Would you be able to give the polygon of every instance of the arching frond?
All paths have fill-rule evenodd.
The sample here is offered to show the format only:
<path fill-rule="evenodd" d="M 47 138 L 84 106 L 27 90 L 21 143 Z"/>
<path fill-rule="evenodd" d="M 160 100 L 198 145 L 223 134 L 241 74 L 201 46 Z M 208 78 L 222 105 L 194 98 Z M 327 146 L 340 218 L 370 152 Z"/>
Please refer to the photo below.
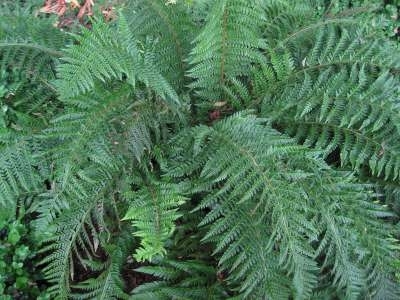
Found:
<path fill-rule="evenodd" d="M 285 56 L 278 54 L 279 60 L 274 61 L 275 51 L 271 55 L 271 67 L 264 67 L 256 76 L 259 88 L 258 95 L 271 92 L 265 84 L 269 82 L 275 89 L 264 101 L 264 115 L 270 114 L 273 119 L 287 128 L 288 132 L 300 141 L 324 150 L 327 156 L 335 150 L 339 150 L 342 165 L 350 164 L 356 169 L 367 164 L 375 176 L 396 179 L 399 175 L 400 162 L 398 158 L 399 150 L 397 146 L 399 136 L 397 115 L 393 112 L 397 110 L 398 83 L 395 74 L 398 62 L 387 56 L 379 41 L 363 41 L 362 33 L 352 34 L 344 30 L 340 32 L 336 27 L 328 27 L 320 31 L 313 46 L 300 65 L 292 55 Z"/>
<path fill-rule="evenodd" d="M 1 69 L 8 67 L 23 69 L 26 77 L 34 77 L 42 74 L 45 72 L 51 72 L 50 66 L 55 63 L 62 55 L 61 48 L 65 47 L 68 40 L 67 35 L 52 25 L 51 20 L 45 19 L 40 19 L 26 13 L 22 13 L 19 15 L 14 11 L 4 15 L 1 13 L 0 30 L 0 55 L 2 63 L 0 65 Z"/>
<path fill-rule="evenodd" d="M 160 73 L 155 64 L 155 58 L 153 53 L 147 49 L 148 45 L 143 47 L 139 47 L 124 17 L 121 14 L 116 28 L 109 26 L 103 22 L 99 21 L 95 22 L 92 29 L 82 29 L 82 34 L 76 37 L 78 43 L 67 49 L 63 58 L 64 63 L 59 66 L 58 70 L 60 78 L 57 83 L 58 90 L 62 99 L 68 99 L 90 91 L 94 88 L 96 83 L 104 82 L 120 81 L 125 80 L 134 88 L 138 80 L 152 89 L 173 106 L 177 106 L 179 103 L 178 96 L 168 82 Z"/>
<path fill-rule="evenodd" d="M 106 192 L 112 182 L 112 174 L 105 170 L 91 170 L 80 171 L 80 176 L 70 180 L 70 182 L 59 195 L 69 207 L 62 209 L 62 214 L 56 217 L 51 228 L 53 235 L 43 242 L 48 245 L 41 250 L 47 255 L 41 262 L 47 279 L 53 284 L 50 291 L 55 297 L 66 300 L 71 292 L 71 282 L 74 278 L 74 267 L 78 264 L 85 266 L 84 259 L 95 259 L 97 250 L 94 240 L 99 238 L 98 236 L 100 228 L 104 228 L 104 224 L 98 224 L 99 219 L 94 212 L 98 204 L 103 202 L 107 196 Z"/>
<path fill-rule="evenodd" d="M 385 283 L 390 277 L 391 271 L 380 269 L 393 259 L 391 236 L 379 218 L 390 214 L 381 207 L 370 203 L 367 187 L 354 183 L 350 176 L 330 170 L 314 153 L 295 145 L 294 141 L 263 125 L 265 120 L 239 114 L 218 123 L 212 128 L 206 127 L 196 128 L 181 136 L 173 145 L 187 145 L 173 148 L 178 153 L 171 156 L 178 162 L 170 171 L 170 175 L 181 176 L 188 174 L 200 177 L 200 183 L 193 186 L 194 192 L 205 191 L 209 193 L 198 208 L 211 210 L 200 224 L 212 225 L 204 239 L 216 243 L 215 252 L 218 256 L 221 268 L 230 272 L 229 281 L 241 283 L 242 297 L 270 297 L 283 300 L 294 290 L 294 296 L 299 299 L 311 297 L 324 269 L 328 264 L 334 277 L 332 284 L 336 289 L 345 289 L 348 298 L 353 299 L 370 292 L 364 289 L 372 272 L 377 272 L 372 276 L 386 286 L 395 284 Z M 323 254 L 335 261 L 319 264 L 318 257 Z M 382 285 L 369 285 L 372 293 L 379 294 Z M 370 229 L 367 240 L 364 235 L 366 226 Z M 292 282 L 285 280 L 285 274 L 289 274 Z M 377 250 L 373 245 L 381 245 L 384 249 Z M 336 213 L 326 211 L 330 206 Z M 394 287 L 393 295 L 400 292 Z"/>
<path fill-rule="evenodd" d="M 19 197 L 25 195 L 34 195 L 40 193 L 41 178 L 39 173 L 35 168 L 35 162 L 32 156 L 32 148 L 27 144 L 33 142 L 20 137 L 17 141 L 10 145 L 0 147 L 1 162 L 0 163 L 0 208 L 3 210 L 9 210 L 14 211 Z"/>
<path fill-rule="evenodd" d="M 56 16 L 40 16 L 35 11 L 44 1 L 6 1 L 0 3 L 0 202 L 1 217 L 24 211 L 24 200 L 30 203 L 29 219 L 41 248 L 39 269 L 44 271 L 51 299 L 379 299 L 400 299 L 399 188 L 400 169 L 399 90 L 400 57 L 394 41 L 385 35 L 387 24 L 380 24 L 381 11 L 360 4 L 368 1 L 222 0 L 173 1 L 153 0 L 113 1 L 116 6 L 98 7 L 92 13 L 107 14 L 81 20 L 87 27 L 77 25 L 71 35 L 53 26 Z M 49 1 L 63 5 L 78 6 L 84 1 Z M 85 1 L 86 5 L 100 5 L 95 1 Z"/>

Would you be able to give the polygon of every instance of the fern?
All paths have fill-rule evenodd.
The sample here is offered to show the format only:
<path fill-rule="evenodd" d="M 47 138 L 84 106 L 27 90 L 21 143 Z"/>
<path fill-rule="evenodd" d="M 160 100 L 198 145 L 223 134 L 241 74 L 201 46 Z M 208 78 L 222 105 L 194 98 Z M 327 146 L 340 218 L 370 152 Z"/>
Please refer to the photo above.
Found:
<path fill-rule="evenodd" d="M 41 96 L 50 99 L 46 94 L 52 94 L 53 90 L 49 82 L 54 79 L 54 66 L 58 64 L 58 60 L 62 55 L 60 49 L 70 42 L 70 38 L 63 32 L 54 27 L 51 19 L 47 19 L 39 18 L 33 15 L 30 4 L 27 4 L 23 7 L 6 1 L 2 6 L 0 14 L 1 19 L 0 24 L 0 56 L 1 60 L 0 69 L 1 72 L 7 72 L 11 70 L 18 75 L 20 81 L 26 81 L 26 84 L 31 83 L 22 92 L 24 97 L 38 89 L 46 90 L 33 98 L 37 99 Z M 28 109 L 32 109 L 33 105 Z"/>
<path fill-rule="evenodd" d="M 228 83 L 228 98 L 237 106 L 243 104 L 258 105 L 262 103 L 262 115 L 270 118 L 275 121 L 277 126 L 284 128 L 291 135 L 296 136 L 299 142 L 324 150 L 326 156 L 339 149 L 342 167 L 349 164 L 356 170 L 367 164 L 374 176 L 382 176 L 388 179 L 397 179 L 398 173 L 396 139 L 392 137 L 397 134 L 397 119 L 391 112 L 397 109 L 397 81 L 395 75 L 398 71 L 398 59 L 386 53 L 389 44 L 372 33 L 362 30 L 356 31 L 353 24 L 345 19 L 329 19 L 318 26 L 306 26 L 282 34 L 284 29 L 269 28 L 268 35 L 281 35 L 284 40 L 267 50 L 266 56 L 269 63 L 263 63 L 253 68 L 251 79 L 253 87 L 251 94 L 243 84 L 234 79 Z M 270 10 L 270 17 L 280 17 L 280 11 Z M 301 10 L 293 15 L 304 14 Z M 344 23 L 341 27 L 336 24 Z M 242 99 L 239 103 L 237 98 Z"/>
<path fill-rule="evenodd" d="M 111 179 L 111 176 L 105 172 L 92 174 L 98 179 L 98 183 L 90 179 L 90 169 L 85 173 L 81 172 L 81 181 L 79 184 L 77 179 L 63 191 L 64 197 L 69 197 L 74 199 L 75 203 L 68 203 L 69 209 L 64 209 L 62 216 L 58 217 L 53 224 L 56 227 L 51 231 L 55 234 L 45 242 L 49 244 L 42 251 L 51 251 L 50 255 L 46 256 L 42 263 L 47 264 L 44 270 L 47 278 L 54 284 L 51 290 L 54 294 L 63 299 L 67 297 L 70 292 L 70 283 L 69 278 L 74 276 L 72 259 L 77 259 L 79 263 L 84 264 L 84 258 L 92 259 L 96 254 L 96 248 L 93 240 L 97 238 L 99 228 L 104 227 L 103 223 L 98 224 L 99 219 L 92 213 L 96 208 L 98 203 L 102 203 L 105 192 L 108 186 L 104 183 Z"/>
<path fill-rule="evenodd" d="M 40 180 L 40 176 L 34 169 L 34 163 L 31 158 L 29 148 L 26 144 L 28 141 L 20 140 L 12 146 L 1 149 L 1 153 L 2 161 L 0 165 L 0 174 L 1 178 L 0 185 L 0 207 L 4 210 L 10 210 L 14 211 L 17 203 L 16 199 L 25 194 L 29 194 L 34 195 L 39 193 Z"/>
<path fill-rule="evenodd" d="M 95 270 L 102 271 L 98 277 L 94 278 L 90 278 L 85 281 L 73 286 L 72 287 L 75 292 L 71 296 L 72 299 L 111 299 L 115 298 L 122 299 L 128 299 L 128 295 L 124 291 L 124 285 L 121 276 L 121 269 L 126 262 L 125 259 L 129 253 L 129 247 L 133 242 L 131 238 L 123 235 L 117 239 L 115 244 L 108 244 L 105 248 L 108 258 L 105 263 L 98 263 L 97 265 L 91 262 L 90 266 Z"/>
<path fill-rule="evenodd" d="M 43 149 L 44 145 L 38 140 L 33 135 L 45 127 L 49 118 L 55 110 L 54 89 L 49 83 L 54 77 L 54 66 L 58 63 L 58 59 L 61 55 L 59 48 L 69 41 L 66 35 L 51 26 L 50 20 L 44 20 L 34 17 L 32 12 L 33 2 L 23 6 L 6 1 L 1 4 L 0 11 L 0 67 L 1 85 L 7 92 L 0 97 L 2 109 L 0 132 L 0 154 L 2 158 L 0 169 L 0 184 L 1 188 L 0 205 L 1 209 L 15 211 L 17 203 L 24 206 L 22 199 L 29 195 L 34 198 L 42 192 L 43 182 L 47 173 L 45 163 L 33 156 Z M 44 115 L 41 110 L 48 109 L 48 115 Z"/>
<path fill-rule="evenodd" d="M 165 1 L 134 0 L 121 5 L 115 20 L 106 22 L 95 16 L 88 20 L 89 26 L 69 35 L 52 26 L 54 19 L 37 17 L 26 1 L 2 4 L 0 15 L 0 84 L 2 113 L 0 117 L 0 208 L 15 210 L 27 198 L 31 199 L 36 235 L 42 248 L 40 267 L 47 277 L 51 299 L 318 299 L 396 299 L 400 297 L 399 274 L 398 180 L 400 176 L 398 101 L 399 57 L 392 42 L 380 32 L 377 13 L 372 6 L 349 8 L 348 1 L 237 0 Z M 132 286 L 123 275 L 132 260 L 138 272 L 147 273 L 146 282 L 129 291 Z"/>
<path fill-rule="evenodd" d="M 149 133 L 144 118 L 146 112 L 143 108 L 144 115 L 136 120 L 122 119 L 110 127 L 112 120 L 115 116 L 121 117 L 124 113 L 131 118 L 131 111 L 125 111 L 130 104 L 129 90 L 122 88 L 117 102 L 115 92 L 108 102 L 96 103 L 94 95 L 87 110 L 87 114 L 69 113 L 55 121 L 55 127 L 47 133 L 45 137 L 54 144 L 48 153 L 55 163 L 56 168 L 54 174 L 54 189 L 46 193 L 38 209 L 41 215 L 40 219 L 36 222 L 38 230 L 45 230 L 50 236 L 44 243 L 43 251 L 50 254 L 42 261 L 47 278 L 54 283 L 52 290 L 55 296 L 62 298 L 68 298 L 73 292 L 70 275 L 73 270 L 73 261 L 85 266 L 87 260 L 93 260 L 97 257 L 96 250 L 107 246 L 109 242 L 102 240 L 99 235 L 106 232 L 111 232 L 104 220 L 110 211 L 115 211 L 113 202 L 108 199 L 118 197 L 111 192 L 115 189 L 115 182 L 120 182 L 122 174 L 129 174 L 131 168 L 125 165 L 128 158 L 140 161 L 144 154 L 145 149 L 139 147 L 140 140 L 149 145 Z M 96 294 L 100 286 L 91 287 L 93 282 L 89 281 L 78 286 L 84 288 L 87 284 Z M 107 273 L 112 271 L 106 269 L 101 274 L 103 280 L 111 279 Z M 78 106 L 85 103 L 78 96 L 72 103 Z M 114 223 L 124 215 L 115 212 L 113 217 Z M 132 139 L 123 140 L 130 132 Z M 98 211 L 98 205 L 105 206 L 104 210 Z M 139 141 L 135 148 L 131 146 L 134 141 Z M 121 292 L 117 290 L 111 290 L 116 295 Z M 85 152 L 84 156 L 76 154 Z M 52 224 L 49 231 L 45 229 Z M 143 240 L 147 243 L 146 235 Z M 107 119 L 110 123 L 103 123 Z M 88 99 L 86 95 L 82 99 Z"/>
<path fill-rule="evenodd" d="M 20 14 L 22 15 L 10 14 L 2 15 L 2 19 L 0 25 L 0 54 L 2 58 L 3 68 L 11 64 L 17 67 L 22 68 L 27 72 L 26 76 L 35 76 L 44 71 L 49 71 L 48 66 L 55 62 L 63 54 L 58 50 L 66 45 L 68 41 L 65 34 L 52 26 L 50 20 L 39 19 L 27 14 Z"/>

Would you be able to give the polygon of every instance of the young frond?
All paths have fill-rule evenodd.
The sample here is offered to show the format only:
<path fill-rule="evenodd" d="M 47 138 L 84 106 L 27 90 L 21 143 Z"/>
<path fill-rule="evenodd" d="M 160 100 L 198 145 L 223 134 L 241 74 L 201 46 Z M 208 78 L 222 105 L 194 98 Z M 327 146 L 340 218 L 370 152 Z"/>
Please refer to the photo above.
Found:
<path fill-rule="evenodd" d="M 141 247 L 137 249 L 134 257 L 139 261 L 151 261 L 158 256 L 163 256 L 166 254 L 165 243 L 171 236 L 175 229 L 175 221 L 182 215 L 178 211 L 179 207 L 187 200 L 182 195 L 179 186 L 167 183 L 160 182 L 153 180 L 147 183 L 142 181 L 141 188 L 137 191 L 129 191 L 124 194 L 131 206 L 122 220 L 131 220 L 134 228 L 133 234 L 141 239 Z"/>

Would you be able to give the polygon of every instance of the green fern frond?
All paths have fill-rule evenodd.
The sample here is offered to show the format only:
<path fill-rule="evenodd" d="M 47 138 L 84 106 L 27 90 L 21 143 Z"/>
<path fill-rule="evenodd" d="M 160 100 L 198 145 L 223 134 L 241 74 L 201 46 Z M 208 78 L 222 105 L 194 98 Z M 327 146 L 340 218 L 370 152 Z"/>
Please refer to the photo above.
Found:
<path fill-rule="evenodd" d="M 217 280 L 217 271 L 211 266 L 205 265 L 203 261 L 186 261 L 168 260 L 166 259 L 159 262 L 157 266 L 148 266 L 140 267 L 137 271 L 154 276 L 161 280 L 143 284 L 136 288 L 133 292 L 131 299 L 176 299 L 226 299 L 227 295 L 221 285 Z"/>
<path fill-rule="evenodd" d="M 246 75 L 251 63 L 262 61 L 263 58 L 258 49 L 265 46 L 259 36 L 260 26 L 263 19 L 262 5 L 255 1 L 244 1 L 240 0 L 224 1 L 217 1 L 208 17 L 205 25 L 202 31 L 195 39 L 196 44 L 191 53 L 190 61 L 193 66 L 188 74 L 196 80 L 190 86 L 196 89 L 198 95 L 202 98 L 213 102 L 220 101 L 223 97 L 223 89 L 226 79 Z"/>
<path fill-rule="evenodd" d="M 273 1 L 264 1 L 265 20 L 263 23 L 263 35 L 267 40 L 269 47 L 275 47 L 284 40 L 296 35 L 296 32 L 300 30 L 306 30 L 305 28 L 311 24 L 315 25 L 315 22 L 319 21 L 318 15 L 316 13 L 317 3 L 310 3 L 313 1 L 303 1 L 283 0 L 285 1 L 278 0 Z M 287 47 L 290 47 L 290 43 L 288 43 Z"/>
<path fill-rule="evenodd" d="M 0 52 L 1 62 L 0 66 L 2 70 L 7 67 L 17 68 L 24 70 L 26 77 L 34 77 L 50 71 L 50 66 L 57 64 L 57 60 L 63 55 L 59 50 L 67 45 L 69 38 L 65 33 L 54 27 L 49 19 L 39 18 L 35 17 L 27 12 L 19 12 L 13 11 L 8 14 L 1 13 L 0 28 Z"/>
<path fill-rule="evenodd" d="M 63 197 L 65 203 L 68 203 L 68 207 L 62 210 L 62 214 L 58 215 L 51 225 L 50 231 L 54 234 L 50 237 L 43 241 L 45 245 L 41 251 L 47 254 L 45 258 L 41 261 L 46 278 L 53 284 L 48 291 L 54 296 L 59 299 L 67 299 L 72 291 L 71 288 L 71 282 L 74 278 L 74 265 L 79 264 L 85 266 L 85 260 L 94 259 L 97 255 L 97 247 L 94 240 L 99 240 L 99 234 L 104 228 L 105 224 L 98 224 L 99 219 L 96 215 L 96 209 L 99 203 L 104 202 L 107 195 L 107 190 L 112 182 L 112 174 L 104 169 L 100 170 L 87 169 L 79 171 L 78 176 L 70 180 L 70 184 L 66 186 L 59 197 Z"/>
<path fill-rule="evenodd" d="M 339 32 L 334 27 L 321 31 L 308 55 L 291 70 L 282 66 L 282 61 L 290 62 L 290 58 L 281 57 L 279 65 L 271 59 L 271 67 L 267 67 L 270 71 L 264 75 L 258 70 L 256 82 L 258 87 L 257 95 L 272 93 L 264 101 L 264 115 L 269 115 L 281 125 L 291 123 L 287 128 L 288 132 L 300 141 L 324 150 L 327 156 L 336 149 L 340 150 L 342 165 L 350 164 L 357 169 L 364 165 L 368 165 L 375 176 L 396 179 L 399 175 L 399 166 L 397 140 L 398 132 L 396 115 L 392 112 L 397 109 L 398 82 L 395 76 L 391 74 L 393 68 L 397 68 L 397 62 L 389 57 L 382 49 L 378 42 L 365 43 L 361 34 L 352 35 L 346 31 Z M 275 88 L 271 90 L 264 83 L 268 81 Z M 278 76 L 282 71 L 285 75 L 284 80 Z M 287 81 L 293 82 L 287 85 Z M 375 74 L 379 70 L 379 75 Z"/>
<path fill-rule="evenodd" d="M 17 211 L 27 198 L 30 203 L 36 240 L 42 246 L 40 267 L 48 281 L 50 298 L 61 299 L 375 299 L 394 300 L 400 298 L 399 186 L 400 170 L 398 108 L 400 61 L 393 44 L 382 30 L 377 11 L 371 14 L 371 7 L 358 7 L 359 1 L 337 1 L 254 0 L 186 1 L 144 0 L 124 1 L 119 12 L 109 5 L 102 13 L 114 17 L 103 22 L 95 17 L 79 20 L 92 26 L 80 27 L 78 34 L 67 34 L 53 26 L 56 16 L 39 17 L 33 10 L 44 5 L 42 1 L 6 1 L 0 4 L 0 207 Z M 136 265 L 146 280 L 129 294 L 131 265 Z"/>
<path fill-rule="evenodd" d="M 340 27 L 336 24 L 325 23 L 315 36 L 307 37 L 310 46 L 306 52 L 307 45 L 301 37 L 306 33 L 299 34 L 299 41 L 291 41 L 296 46 L 293 50 L 282 44 L 266 51 L 268 63 L 262 63 L 252 68 L 251 91 L 246 81 L 231 80 L 225 88 L 228 98 L 234 107 L 247 106 L 257 106 L 262 102 L 261 115 L 272 119 L 279 128 L 283 128 L 291 135 L 296 137 L 298 141 L 325 151 L 326 157 L 336 150 L 340 151 L 342 166 L 349 164 L 358 171 L 362 166 L 368 165 L 373 175 L 395 180 L 399 175 L 397 116 L 392 112 L 397 110 L 398 83 L 396 75 L 398 71 L 399 61 L 397 57 L 390 55 L 386 50 L 392 46 L 385 41 L 374 39 L 374 35 L 366 37 L 364 30 L 357 31 L 354 26 Z"/>
<path fill-rule="evenodd" d="M 58 71 L 60 78 L 56 83 L 61 99 L 66 100 L 88 92 L 92 91 L 97 83 L 110 83 L 113 81 L 125 81 L 133 87 L 135 87 L 138 80 L 152 89 L 172 106 L 177 106 L 179 102 L 177 94 L 155 66 L 154 62 L 155 58 L 154 54 L 144 47 L 140 48 L 134 38 L 125 18 L 121 14 L 116 28 L 109 26 L 105 23 L 100 21 L 95 21 L 91 30 L 87 29 L 82 29 L 82 34 L 76 37 L 78 43 L 65 50 L 63 60 L 65 63 L 59 66 Z"/>
<path fill-rule="evenodd" d="M 123 120 L 122 114 L 127 113 L 127 108 L 134 102 L 134 98 L 128 85 L 121 85 L 109 91 L 104 88 L 98 88 L 95 92 L 71 99 L 65 103 L 69 104 L 69 109 L 62 115 L 50 121 L 54 125 L 46 130 L 43 137 L 51 141 L 56 141 L 57 143 L 51 151 L 60 162 L 60 166 L 66 162 L 74 164 L 78 167 L 81 165 L 81 161 L 93 155 L 90 150 L 97 150 L 95 149 L 90 149 L 99 138 L 105 142 L 107 147 L 111 148 L 114 142 L 118 142 L 116 136 L 114 140 L 110 136 L 115 129 L 112 119 L 120 116 L 122 122 Z M 85 157 L 82 157 L 81 153 L 86 153 Z"/>
<path fill-rule="evenodd" d="M 134 43 L 130 40 L 130 36 L 125 36 L 123 40 L 115 38 L 118 33 L 113 30 L 113 28 L 102 22 L 96 22 L 91 30 L 83 28 L 81 36 L 76 36 L 78 44 L 71 47 L 65 51 L 66 57 L 62 58 L 66 63 L 62 64 L 58 70 L 60 77 L 57 87 L 62 97 L 66 99 L 74 97 L 92 90 L 95 86 L 95 81 L 105 82 L 113 78 L 118 80 L 122 80 L 124 74 L 134 87 L 135 83 L 135 66 L 139 66 L 139 51 Z"/>
<path fill-rule="evenodd" d="M 377 191 L 381 196 L 381 201 L 392 208 L 392 209 L 400 218 L 400 188 L 397 183 L 398 182 L 372 181 L 373 182 L 377 185 Z"/>
<path fill-rule="evenodd" d="M 51 121 L 52 126 L 44 131 L 41 137 L 50 145 L 45 157 L 51 158 L 56 164 L 55 176 L 60 178 L 60 182 L 67 182 L 69 176 L 75 176 L 75 171 L 91 162 L 98 164 L 104 167 L 112 169 L 121 164 L 121 161 L 135 157 L 139 162 L 145 151 L 150 150 L 154 137 L 157 142 L 161 137 L 160 128 L 162 123 L 169 121 L 163 119 L 169 116 L 170 111 L 163 101 L 153 100 L 139 93 L 134 94 L 128 84 L 103 87 L 98 86 L 93 92 L 75 97 L 63 102 L 68 106 L 63 114 Z"/>
<path fill-rule="evenodd" d="M 55 90 L 51 83 L 55 78 L 55 68 L 62 54 L 60 49 L 70 42 L 69 36 L 64 32 L 54 27 L 51 19 L 38 17 L 32 7 L 37 7 L 38 3 L 32 1 L 21 3 L 6 1 L 2 1 L 0 11 L 0 86 L 7 91 L 0 98 L 3 107 L 14 113 L 19 123 L 14 127 L 26 129 L 34 124 L 19 124 L 25 119 L 31 117 L 31 121 L 39 119 L 45 123 L 57 109 L 56 105 L 60 103 L 56 100 Z"/>
<path fill-rule="evenodd" d="M 71 296 L 71 299 L 97 299 L 101 300 L 116 299 L 128 299 L 128 295 L 124 291 L 124 285 L 121 276 L 121 271 L 126 261 L 126 257 L 129 255 L 128 250 L 128 246 L 132 244 L 133 240 L 123 235 L 114 242 L 117 244 L 108 244 L 104 246 L 108 257 L 107 261 L 101 265 L 100 271 L 101 271 L 100 275 L 95 278 L 91 278 L 85 281 L 72 286 L 74 292 Z"/>
<path fill-rule="evenodd" d="M 80 171 L 90 165 L 106 170 L 118 170 L 124 161 L 122 155 L 115 155 L 115 147 L 119 140 L 109 122 L 120 112 L 126 112 L 126 107 L 130 105 L 130 91 L 121 87 L 119 95 L 115 91 L 112 96 L 104 91 L 103 98 L 95 94 L 80 97 L 70 100 L 70 111 L 52 121 L 53 126 L 45 130 L 41 138 L 49 147 L 39 155 L 43 158 L 52 162 L 53 167 L 51 178 L 53 188 L 44 194 L 38 208 L 41 217 L 35 222 L 38 230 L 47 231 L 48 226 L 64 208 L 68 208 L 74 197 L 64 196 L 64 190 L 73 190 L 76 179 L 81 177 Z M 84 106 L 85 108 L 78 113 L 75 107 Z"/>
<path fill-rule="evenodd" d="M 110 207 L 115 206 L 109 198 L 115 196 L 109 193 L 115 188 L 114 182 L 124 181 L 122 176 L 129 176 L 133 165 L 137 166 L 139 162 L 148 164 L 146 156 L 154 144 L 164 137 L 159 128 L 170 117 L 168 105 L 158 98 L 154 99 L 152 93 L 148 95 L 138 91 L 134 94 L 128 84 L 111 84 L 104 87 L 96 86 L 92 92 L 63 100 L 67 107 L 65 113 L 52 121 L 53 126 L 43 132 L 41 137 L 49 146 L 48 150 L 41 156 L 53 162 L 54 169 L 52 173 L 52 189 L 44 194 L 37 210 L 40 214 L 39 219 L 35 221 L 37 229 L 50 236 L 44 242 L 43 252 L 49 255 L 43 261 L 46 277 L 52 284 L 50 291 L 58 297 L 65 298 L 74 293 L 74 286 L 84 290 L 94 288 L 93 293 L 98 293 L 99 286 L 92 286 L 98 281 L 90 279 L 74 285 L 70 277 L 77 263 L 85 266 L 87 261 L 96 260 L 96 248 L 106 246 L 109 242 L 99 243 L 100 227 L 103 231 L 110 232 L 104 220 L 106 213 L 97 210 L 99 203 L 110 211 Z M 98 279 L 110 280 L 114 278 L 107 270 L 112 272 L 109 265 Z M 123 217 L 115 213 L 118 219 Z M 87 295 L 90 299 L 90 290 Z"/>
<path fill-rule="evenodd" d="M 187 200 L 181 194 L 181 187 L 166 183 L 151 180 L 147 183 L 142 181 L 140 190 L 126 192 L 125 196 L 130 203 L 130 207 L 123 220 L 131 220 L 134 228 L 134 235 L 141 239 L 141 247 L 137 249 L 134 257 L 139 261 L 151 261 L 158 256 L 164 256 L 166 253 L 165 244 L 168 238 L 170 238 L 175 229 L 175 221 L 182 215 L 178 211 L 179 207 Z"/>
<path fill-rule="evenodd" d="M 195 29 L 190 19 L 184 3 L 180 1 L 173 5 L 166 5 L 164 0 L 158 0 L 154 1 L 148 0 L 140 0 L 138 1 L 130 1 L 128 14 L 130 22 L 131 29 L 137 39 L 146 42 L 150 37 L 155 43 L 153 50 L 155 56 L 154 60 L 160 68 L 160 72 L 171 82 L 177 91 L 183 89 L 186 80 L 185 75 L 187 68 L 187 57 L 191 46 L 190 44 L 194 37 Z"/>
<path fill-rule="evenodd" d="M 165 109 L 159 102 L 152 104 L 148 101 L 138 100 L 131 93 L 130 88 L 126 86 L 114 87 L 112 92 L 99 88 L 96 92 L 70 99 L 67 103 L 70 110 L 52 121 L 53 126 L 45 130 L 41 138 L 45 141 L 49 147 L 41 153 L 42 157 L 52 162 L 53 168 L 51 176 L 52 189 L 43 194 L 43 198 L 38 207 L 40 218 L 35 221 L 38 230 L 45 231 L 54 218 L 70 205 L 71 201 L 75 201 L 73 196 L 64 195 L 64 191 L 73 190 L 76 179 L 84 175 L 83 180 L 87 178 L 83 170 L 90 166 L 95 172 L 100 171 L 114 172 L 133 159 L 141 163 L 143 156 L 151 149 L 153 141 L 153 134 L 160 137 L 159 128 L 164 120 L 157 116 L 158 112 L 153 109 L 153 105 L 160 109 Z M 102 179 L 94 177 L 93 181 L 98 182 Z M 123 170 L 131 170 L 128 165 Z"/>
<path fill-rule="evenodd" d="M 40 187 L 41 181 L 40 174 L 34 169 L 35 165 L 35 162 L 32 156 L 31 148 L 27 145 L 30 141 L 19 138 L 17 141 L 10 146 L 5 146 L 0 148 L 1 161 L 0 164 L 0 209 L 9 209 L 17 204 L 17 199 L 22 195 L 34 195 L 40 193 Z"/>

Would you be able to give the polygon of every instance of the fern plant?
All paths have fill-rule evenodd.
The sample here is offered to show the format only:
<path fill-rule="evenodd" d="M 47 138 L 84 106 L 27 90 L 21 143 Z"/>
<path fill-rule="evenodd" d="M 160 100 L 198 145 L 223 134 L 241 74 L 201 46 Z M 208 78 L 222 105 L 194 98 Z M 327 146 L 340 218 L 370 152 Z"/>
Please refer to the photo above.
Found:
<path fill-rule="evenodd" d="M 2 69 L 33 73 L 21 94 L 29 94 L 31 87 L 51 90 L 51 97 L 40 97 L 37 105 L 27 101 L 19 108 L 24 129 L 2 128 L 0 176 L 0 205 L 16 209 L 26 195 L 34 198 L 35 226 L 41 245 L 41 267 L 51 285 L 48 290 L 55 299 L 394 299 L 400 298 L 399 265 L 400 261 L 399 218 L 400 137 L 398 111 L 400 57 L 396 52 L 396 45 L 382 34 L 379 23 L 370 24 L 364 21 L 378 16 L 373 5 L 347 9 L 347 1 L 235 0 L 198 0 L 192 1 L 136 0 L 121 6 L 117 20 L 109 23 L 93 16 L 90 29 L 82 28 L 78 34 L 67 34 L 52 27 L 46 18 L 41 18 L 38 31 L 18 20 L 22 34 L 18 35 L 2 18 L 0 30 Z M 154 280 L 132 289 L 123 271 L 132 259 L 141 266 L 136 271 L 151 275 Z M 5 13 L 9 19 L 25 10 L 11 9 Z M 44 28 L 56 32 L 48 36 Z"/>

